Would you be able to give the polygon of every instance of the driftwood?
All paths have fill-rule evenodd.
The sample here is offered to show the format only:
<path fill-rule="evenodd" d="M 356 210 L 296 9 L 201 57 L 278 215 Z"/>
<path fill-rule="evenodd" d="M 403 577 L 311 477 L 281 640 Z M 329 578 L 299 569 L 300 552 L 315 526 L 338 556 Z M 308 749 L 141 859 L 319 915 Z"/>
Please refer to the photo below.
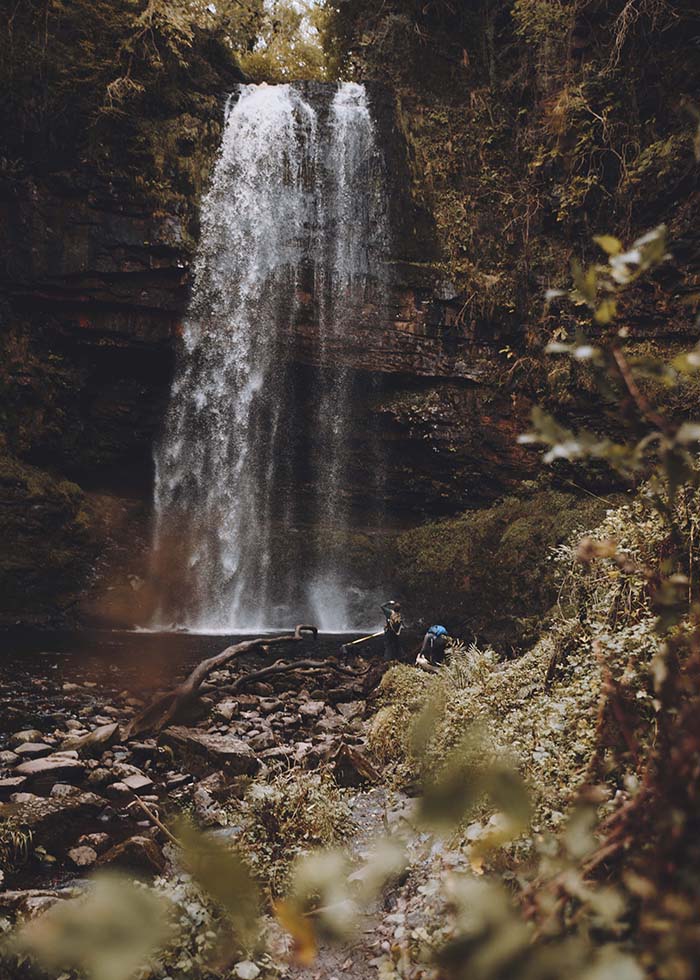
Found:
<path fill-rule="evenodd" d="M 158 696 L 133 718 L 121 735 L 125 739 L 153 732 L 158 732 L 175 720 L 177 715 L 194 700 L 204 693 L 203 686 L 210 674 L 225 664 L 236 658 L 253 651 L 266 651 L 273 645 L 303 641 L 305 633 L 311 633 L 315 638 L 318 632 L 315 626 L 297 625 L 293 634 L 273 637 L 260 637 L 235 644 L 216 655 L 200 662 L 184 681 L 174 689 Z"/>

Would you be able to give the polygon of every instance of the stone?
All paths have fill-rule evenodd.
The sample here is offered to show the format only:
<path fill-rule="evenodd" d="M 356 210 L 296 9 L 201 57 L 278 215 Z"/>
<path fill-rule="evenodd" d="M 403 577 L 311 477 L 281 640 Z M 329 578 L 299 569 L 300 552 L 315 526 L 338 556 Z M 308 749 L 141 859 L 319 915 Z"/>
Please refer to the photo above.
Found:
<path fill-rule="evenodd" d="M 283 728 L 293 731 L 301 725 L 302 719 L 300 714 L 282 714 L 279 720 Z"/>
<path fill-rule="evenodd" d="M 95 864 L 98 856 L 96 850 L 89 846 L 84 845 L 75 847 L 68 851 L 68 858 L 77 868 L 88 868 Z"/>
<path fill-rule="evenodd" d="M 338 741 L 333 744 L 326 758 L 332 767 L 336 781 L 342 787 L 358 787 L 365 783 L 373 783 L 377 784 L 381 782 L 381 775 L 363 752 L 357 748 L 349 745 L 344 741 Z"/>
<path fill-rule="evenodd" d="M 176 773 L 166 777 L 166 790 L 173 791 L 189 784 L 193 781 L 193 776 L 188 773 Z"/>
<path fill-rule="evenodd" d="M 0 779 L 0 801 L 8 800 L 11 796 L 21 790 L 23 786 L 27 783 L 27 778 L 23 776 L 14 776 Z"/>
<path fill-rule="evenodd" d="M 51 789 L 49 796 L 55 799 L 63 799 L 74 796 L 81 793 L 81 789 L 74 785 L 63 783 L 56 783 Z"/>
<path fill-rule="evenodd" d="M 232 735 L 223 735 L 209 734 L 196 729 L 191 729 L 181 726 L 171 726 L 163 732 L 162 739 L 177 749 L 187 751 L 206 758 L 216 765 L 226 769 L 229 773 L 238 775 L 255 773 L 260 766 L 251 747 L 244 741 Z"/>
<path fill-rule="evenodd" d="M 129 790 L 138 795 L 147 793 L 154 788 L 154 783 L 147 775 L 140 773 L 127 776 L 122 780 L 123 785 L 127 786 Z"/>
<path fill-rule="evenodd" d="M 103 725 L 84 735 L 68 737 L 61 745 L 61 750 L 74 750 L 81 754 L 93 754 L 98 755 L 119 738 L 119 723 L 113 722 L 107 725 Z"/>
<path fill-rule="evenodd" d="M 142 776 L 143 774 L 142 770 L 132 764 L 121 761 L 122 762 L 116 762 L 112 767 L 112 772 L 117 779 L 124 780 L 128 777 L 133 776 Z"/>
<path fill-rule="evenodd" d="M 100 767 L 93 769 L 88 773 L 87 782 L 91 787 L 101 788 L 112 782 L 116 782 L 117 777 L 113 774 L 111 770 L 105 767 Z"/>
<path fill-rule="evenodd" d="M 265 697 L 273 695 L 274 689 L 271 684 L 264 682 L 257 682 L 250 685 L 251 692 L 262 697 Z"/>
<path fill-rule="evenodd" d="M 77 846 L 88 846 L 92 848 L 99 854 L 108 849 L 111 841 L 110 835 L 102 831 L 83 835 L 78 839 Z"/>
<path fill-rule="evenodd" d="M 11 736 L 9 740 L 9 745 L 13 748 L 24 743 L 31 742 L 41 742 L 43 739 L 43 733 L 35 729 L 28 729 L 16 733 Z"/>
<path fill-rule="evenodd" d="M 28 779 L 30 787 L 49 787 L 58 782 L 78 782 L 83 779 L 85 768 L 84 763 L 77 759 L 72 758 L 62 754 L 55 754 L 43 758 L 30 760 L 15 767 L 14 771 L 15 775 L 24 776 Z"/>
<path fill-rule="evenodd" d="M 229 722 L 239 711 L 239 701 L 232 699 L 225 699 L 217 704 L 214 709 L 214 715 L 223 719 Z"/>
<path fill-rule="evenodd" d="M 106 797 L 111 800 L 117 802 L 121 802 L 129 800 L 134 796 L 133 792 L 123 781 L 116 781 L 105 787 L 104 792 Z"/>
<path fill-rule="evenodd" d="M 336 705 L 336 710 L 346 719 L 351 720 L 364 715 L 366 708 L 366 703 L 363 701 L 352 701 L 350 702 L 340 703 Z"/>
<path fill-rule="evenodd" d="M 163 874 L 167 867 L 167 863 L 158 844 L 150 837 L 137 835 L 126 839 L 110 849 L 98 859 L 99 866 L 113 865 L 137 872 Z"/>
<path fill-rule="evenodd" d="M 324 716 L 317 721 L 314 730 L 321 733 L 334 734 L 338 733 L 344 730 L 346 725 L 346 720 L 340 716 L 333 713 L 327 712 Z"/>
<path fill-rule="evenodd" d="M 15 753 L 9 750 L 0 751 L 0 767 L 5 768 L 11 768 L 20 761 L 19 756 Z"/>
<path fill-rule="evenodd" d="M 313 749 L 312 743 L 303 741 L 297 743 L 294 749 L 294 760 L 299 764 L 303 764 L 306 758 Z"/>
<path fill-rule="evenodd" d="M 157 753 L 157 742 L 153 739 L 147 739 L 140 742 L 136 742 L 130 743 L 130 748 L 133 756 L 139 760 L 153 758 Z"/>
<path fill-rule="evenodd" d="M 49 755 L 53 752 L 53 748 L 45 743 L 41 742 L 25 742 L 15 748 L 15 754 L 20 757 L 23 761 L 28 759 L 39 758 Z"/>
<path fill-rule="evenodd" d="M 306 719 L 316 719 L 322 714 L 326 706 L 324 701 L 308 701 L 300 704 L 299 709 L 299 714 Z"/>
<path fill-rule="evenodd" d="M 259 702 L 259 710 L 262 715 L 267 715 L 277 711 L 283 707 L 283 703 L 277 698 L 261 698 Z"/>
<path fill-rule="evenodd" d="M 82 792 L 64 799 L 47 798 L 24 792 L 19 792 L 12 795 L 10 802 L 0 804 L 0 819 L 11 817 L 18 820 L 32 833 L 33 845 L 49 845 L 53 853 L 63 845 L 74 841 L 76 826 L 80 821 L 93 819 L 99 815 L 104 805 L 104 800 L 92 793 Z"/>
<path fill-rule="evenodd" d="M 261 751 L 259 752 L 260 758 L 268 762 L 283 761 L 287 761 L 294 755 L 294 749 L 290 746 L 279 746 L 277 745 Z"/>
<path fill-rule="evenodd" d="M 247 960 L 238 962 L 234 967 L 233 974 L 239 980 L 256 980 L 260 975 L 260 968 L 252 961 Z"/>
<path fill-rule="evenodd" d="M 251 737 L 249 743 L 251 748 L 257 752 L 273 748 L 277 743 L 275 736 L 271 731 L 267 730 L 268 731 L 263 731 L 253 737 Z"/>
<path fill-rule="evenodd" d="M 19 915 L 26 920 L 38 917 L 59 901 L 78 897 L 81 893 L 81 889 L 73 886 L 68 888 L 12 890 L 0 892 L 0 911 L 14 915 Z"/>
<path fill-rule="evenodd" d="M 222 800 L 227 797 L 229 790 L 229 781 L 224 772 L 218 771 L 210 774 L 198 782 L 197 787 L 205 790 L 214 800 Z"/>

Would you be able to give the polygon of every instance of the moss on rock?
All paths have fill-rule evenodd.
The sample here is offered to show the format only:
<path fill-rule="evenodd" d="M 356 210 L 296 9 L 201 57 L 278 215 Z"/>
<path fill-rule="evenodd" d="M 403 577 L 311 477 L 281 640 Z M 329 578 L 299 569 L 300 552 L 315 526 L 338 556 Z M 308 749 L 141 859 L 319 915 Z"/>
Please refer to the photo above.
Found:
<path fill-rule="evenodd" d="M 610 503 L 597 497 L 576 495 L 551 489 L 542 490 L 530 485 L 520 495 L 508 497 L 490 508 L 463 513 L 457 517 L 424 525 L 404 532 L 397 539 L 397 580 L 412 614 L 436 621 L 445 620 L 451 629 L 475 636 L 506 651 L 531 645 L 538 634 L 542 619 L 556 599 L 555 575 L 550 559 L 551 549 L 566 540 L 575 529 L 593 526 L 602 519 Z"/>

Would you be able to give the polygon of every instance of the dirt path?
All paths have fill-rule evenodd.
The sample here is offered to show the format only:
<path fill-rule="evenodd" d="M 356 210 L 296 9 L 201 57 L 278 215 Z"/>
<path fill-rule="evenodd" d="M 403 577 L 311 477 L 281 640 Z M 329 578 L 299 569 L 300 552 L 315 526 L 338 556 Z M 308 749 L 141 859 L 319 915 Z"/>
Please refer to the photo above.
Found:
<path fill-rule="evenodd" d="M 386 911 L 386 899 L 380 899 L 366 908 L 360 918 L 355 938 L 346 944 L 334 945 L 323 943 L 313 964 L 307 967 L 291 964 L 282 975 L 288 980 L 366 980 L 377 974 L 376 966 L 372 961 L 381 955 L 381 924 Z M 382 787 L 356 793 L 351 802 L 352 816 L 358 830 L 349 842 L 349 851 L 358 860 L 371 842 L 383 833 L 388 812 L 396 806 L 396 797 L 386 789 Z"/>

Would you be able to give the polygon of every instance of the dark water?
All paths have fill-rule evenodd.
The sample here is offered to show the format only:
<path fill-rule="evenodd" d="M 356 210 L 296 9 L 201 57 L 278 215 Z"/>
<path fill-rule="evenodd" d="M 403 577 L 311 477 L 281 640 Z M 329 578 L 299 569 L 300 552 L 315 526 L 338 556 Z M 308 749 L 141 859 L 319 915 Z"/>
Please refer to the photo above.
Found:
<path fill-rule="evenodd" d="M 103 705 L 125 692 L 136 697 L 146 697 L 159 688 L 172 686 L 201 660 L 222 651 L 231 644 L 250 637 L 242 635 L 211 635 L 95 630 L 44 630 L 19 628 L 0 631 L 0 734 L 15 731 L 18 726 L 36 726 L 43 730 L 48 722 L 57 725 L 66 717 Z M 278 658 L 324 657 L 338 654 L 341 645 L 354 637 L 347 634 L 322 634 L 317 638 L 272 648 L 269 654 L 248 654 L 241 660 L 247 666 L 257 666 Z M 363 644 L 365 655 L 378 655 L 381 651 L 381 640 Z M 73 690 L 71 685 L 79 685 L 81 690 Z"/>

